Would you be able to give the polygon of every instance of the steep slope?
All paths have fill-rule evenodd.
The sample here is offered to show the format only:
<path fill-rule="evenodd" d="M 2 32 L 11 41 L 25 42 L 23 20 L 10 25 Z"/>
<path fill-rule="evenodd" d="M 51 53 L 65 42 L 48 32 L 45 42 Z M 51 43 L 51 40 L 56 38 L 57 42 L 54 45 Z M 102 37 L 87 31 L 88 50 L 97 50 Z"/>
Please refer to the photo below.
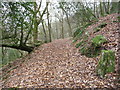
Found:
<path fill-rule="evenodd" d="M 105 44 L 107 45 L 104 45 L 106 49 L 110 49 L 115 51 L 115 48 L 119 47 L 118 46 L 119 36 L 119 32 L 120 24 L 118 20 L 118 16 L 120 16 L 119 14 L 113 14 L 109 15 L 105 17 L 100 18 L 98 22 L 88 27 L 88 28 L 85 30 L 89 32 L 90 36 L 88 39 L 89 40 L 97 35 L 101 35 L 105 36 L 105 37 L 108 41 L 109 42 Z M 104 26 L 104 27 L 100 29 L 101 30 L 97 32 L 97 30 L 95 33 L 95 28 L 99 26 L 99 25 L 103 25 L 101 24 L 106 24 L 106 26 Z"/>
<path fill-rule="evenodd" d="M 103 48 L 107 50 L 111 50 L 115 52 L 116 60 L 116 69 L 118 68 L 119 65 L 117 65 L 119 61 L 120 57 L 120 14 L 115 13 L 115 14 L 108 15 L 105 17 L 100 18 L 98 22 L 97 23 L 90 26 L 85 30 L 89 30 L 87 31 L 90 32 L 90 36 L 88 40 L 89 41 L 94 37 L 97 35 L 102 35 L 107 39 L 107 43 L 104 43 L 102 46 Z M 95 32 L 95 28 L 100 26 L 101 25 L 103 24 L 107 24 L 102 28 L 99 30 L 101 31 Z M 117 70 L 115 70 L 117 71 L 119 70 Z"/>
<path fill-rule="evenodd" d="M 80 38 L 81 39 L 76 42 L 77 43 L 81 42 L 84 38 L 84 37 L 87 32 L 87 37 L 88 35 L 87 39 L 84 40 L 85 44 L 84 46 L 92 48 L 91 47 L 91 45 L 92 39 L 98 35 L 101 35 L 105 37 L 107 41 L 108 42 L 104 43 L 101 45 L 102 49 L 109 50 L 111 50 L 115 52 L 116 60 L 116 69 L 118 68 L 119 65 L 117 65 L 119 61 L 120 57 L 119 58 L 120 54 L 120 45 L 119 47 L 120 43 L 120 14 L 115 13 L 115 14 L 108 15 L 105 17 L 103 17 L 99 18 L 98 22 L 94 23 L 86 28 L 84 31 L 85 32 L 81 35 L 83 36 L 79 36 Z M 80 48 L 82 47 L 81 45 Z M 99 60 L 99 55 L 98 58 Z M 117 70 L 115 70 L 117 71 L 119 70 Z"/>

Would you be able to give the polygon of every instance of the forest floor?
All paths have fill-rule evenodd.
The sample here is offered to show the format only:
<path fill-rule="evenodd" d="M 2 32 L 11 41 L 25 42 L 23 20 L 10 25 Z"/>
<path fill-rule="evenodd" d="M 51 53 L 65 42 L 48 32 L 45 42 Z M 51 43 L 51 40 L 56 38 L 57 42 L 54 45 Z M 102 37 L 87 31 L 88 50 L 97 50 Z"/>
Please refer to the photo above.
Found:
<path fill-rule="evenodd" d="M 8 87 L 12 87 L 23 88 L 27 87 L 28 88 L 76 88 L 117 88 L 118 85 L 115 80 L 115 75 L 116 74 L 112 73 L 107 74 L 105 78 L 100 78 L 96 73 L 96 68 L 99 58 L 99 56 L 95 58 L 89 58 L 79 53 L 79 48 L 75 48 L 75 46 L 72 42 L 72 38 L 68 38 L 64 39 L 60 39 L 53 41 L 54 42 L 44 44 L 39 47 L 36 48 L 32 53 L 28 55 L 23 58 L 16 60 L 8 65 L 2 68 L 2 72 L 0 73 L 2 76 L 3 80 L 1 80 L 2 84 L 1 82 L 3 88 Z M 118 17 L 118 14 L 112 14 L 105 17 L 100 18 L 98 22 L 91 25 L 85 30 L 89 30 L 90 35 L 88 39 L 89 40 L 93 37 L 100 34 L 104 35 L 107 38 L 108 42 L 102 46 L 104 47 L 109 50 L 109 49 L 118 52 L 118 33 L 120 33 L 119 28 L 119 23 L 113 21 L 116 21 L 116 17 Z M 94 33 L 92 30 L 103 22 L 108 24 L 98 32 Z"/>
<path fill-rule="evenodd" d="M 71 39 L 67 38 L 68 39 L 62 39 L 56 40 L 50 43 L 44 44 L 35 50 L 33 54 L 32 52 L 29 56 L 26 57 L 24 62 L 20 64 L 19 65 L 17 68 L 10 71 L 9 78 L 5 79 L 3 83 L 3 87 L 12 87 L 23 88 L 27 87 L 27 88 L 31 87 L 38 88 L 94 88 L 104 88 L 102 87 L 114 88 L 116 87 L 113 81 L 112 80 L 114 79 L 102 79 L 97 76 L 95 72 L 95 68 L 97 64 L 98 60 L 95 58 L 88 58 L 84 56 L 80 55 L 80 54 L 73 44 Z"/>

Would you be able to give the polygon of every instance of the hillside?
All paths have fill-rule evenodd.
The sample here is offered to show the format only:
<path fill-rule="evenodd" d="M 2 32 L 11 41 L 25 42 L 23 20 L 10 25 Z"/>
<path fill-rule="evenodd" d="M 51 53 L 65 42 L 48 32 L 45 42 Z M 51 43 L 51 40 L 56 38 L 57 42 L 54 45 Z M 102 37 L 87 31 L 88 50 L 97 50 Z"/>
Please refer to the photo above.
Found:
<path fill-rule="evenodd" d="M 3 71 L 2 75 L 6 75 L 6 73 L 8 73 L 6 77 L 4 77 L 2 82 L 3 86 L 1 87 L 10 87 L 23 88 L 27 87 L 27 88 L 31 87 L 38 88 L 93 88 L 91 87 L 98 88 L 118 88 L 119 84 L 115 83 L 115 79 L 116 73 L 110 73 L 106 75 L 109 78 L 101 78 L 96 74 L 95 70 L 98 63 L 99 57 L 89 58 L 84 55 L 83 55 L 79 52 L 79 48 L 75 48 L 74 44 L 72 42 L 72 38 L 68 38 L 64 39 L 59 39 L 54 41 L 50 43 L 43 44 L 43 45 L 37 48 L 30 54 L 23 58 L 17 60 L 10 65 L 6 66 L 2 69 Z M 99 21 L 89 26 L 86 30 L 89 34 L 89 36 L 86 42 L 88 42 L 94 37 L 97 35 L 102 35 L 108 40 L 107 43 L 103 44 L 103 48 L 115 51 L 116 59 L 116 64 L 118 61 L 118 57 L 120 54 L 120 50 L 118 49 L 119 33 L 119 25 L 120 23 L 114 21 L 117 21 L 118 14 L 112 14 L 105 17 L 100 18 Z M 102 23 L 106 23 L 107 25 L 100 30 L 96 32 L 95 33 L 94 28 L 100 25 Z"/>

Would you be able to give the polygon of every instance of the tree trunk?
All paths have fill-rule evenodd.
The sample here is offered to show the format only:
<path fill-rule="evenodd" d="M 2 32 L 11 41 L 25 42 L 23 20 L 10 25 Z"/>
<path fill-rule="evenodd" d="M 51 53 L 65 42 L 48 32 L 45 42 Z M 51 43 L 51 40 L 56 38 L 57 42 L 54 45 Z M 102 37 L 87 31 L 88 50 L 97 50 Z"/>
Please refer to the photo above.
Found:
<path fill-rule="evenodd" d="M 51 36 L 51 27 L 49 18 L 49 14 L 48 7 L 47 8 L 47 15 L 48 25 L 49 37 L 49 42 L 51 42 L 52 41 Z M 47 3 L 48 3 L 48 2 L 47 1 Z"/>
<path fill-rule="evenodd" d="M 23 34 L 24 36 L 23 31 L 23 22 L 24 20 L 22 18 L 21 25 L 21 34 L 20 41 L 20 45 L 23 44 Z"/>
<path fill-rule="evenodd" d="M 29 53 L 33 51 L 34 49 L 34 47 L 23 45 L 18 45 L 20 46 L 15 45 L 11 45 L 4 44 L 0 45 L 0 47 L 7 47 L 17 49 L 21 50 L 26 51 Z"/>
<path fill-rule="evenodd" d="M 115 71 L 115 52 L 114 52 L 110 50 L 102 50 L 101 55 L 101 57 L 99 61 L 97 66 L 97 70 L 96 70 L 98 74 L 102 77 L 106 76 L 104 75 L 111 72 L 113 72 Z"/>
<path fill-rule="evenodd" d="M 34 23 L 33 36 L 33 42 L 36 43 L 37 43 L 38 35 L 38 27 L 36 23 Z"/>
<path fill-rule="evenodd" d="M 38 35 L 38 30 L 37 17 L 37 11 L 36 13 L 37 7 L 35 2 L 34 5 L 34 15 L 33 19 L 34 17 L 33 24 L 34 22 L 33 35 L 33 42 L 36 43 L 37 43 Z"/>
<path fill-rule="evenodd" d="M 96 3 L 96 15 L 98 19 L 100 17 L 98 5 Z"/>
<path fill-rule="evenodd" d="M 94 2 L 94 15 L 97 16 L 96 13 L 96 2 Z"/>
<path fill-rule="evenodd" d="M 103 1 L 103 6 L 105 14 L 109 14 L 109 1 L 108 3 L 104 2 Z M 107 5 L 106 6 L 106 4 L 107 4 Z"/>
<path fill-rule="evenodd" d="M 71 25 L 69 19 L 67 12 L 65 12 L 67 20 L 67 21 L 69 28 L 69 36 L 72 37 L 72 30 Z"/>
<path fill-rule="evenodd" d="M 45 41 L 43 42 L 47 43 L 47 35 L 45 29 L 43 20 L 42 19 L 42 24 L 44 35 Z"/>
<path fill-rule="evenodd" d="M 71 25 L 69 19 L 68 14 L 65 10 L 62 4 L 60 4 L 61 9 L 62 9 L 66 16 L 67 21 L 69 29 L 69 35 L 71 38 L 72 34 L 72 30 Z"/>
<path fill-rule="evenodd" d="M 101 6 L 103 6 L 101 1 L 100 4 L 100 12 L 101 16 L 104 16 L 103 7 Z"/>
<path fill-rule="evenodd" d="M 58 38 L 58 30 L 56 18 L 55 20 L 56 32 L 57 40 Z"/>
<path fill-rule="evenodd" d="M 64 25 L 63 27 L 64 20 L 62 16 L 61 25 L 61 34 L 63 40 L 64 38 Z M 64 11 L 63 14 L 64 16 Z"/>

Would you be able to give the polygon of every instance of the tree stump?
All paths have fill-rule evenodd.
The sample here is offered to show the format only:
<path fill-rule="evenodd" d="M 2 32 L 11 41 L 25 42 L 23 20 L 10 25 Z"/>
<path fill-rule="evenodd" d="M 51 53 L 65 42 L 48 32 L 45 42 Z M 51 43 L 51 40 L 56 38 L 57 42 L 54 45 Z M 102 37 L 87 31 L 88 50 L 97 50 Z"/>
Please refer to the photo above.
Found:
<path fill-rule="evenodd" d="M 110 50 L 102 50 L 100 59 L 97 66 L 97 74 L 101 76 L 102 77 L 104 77 L 106 73 L 114 72 L 115 68 L 115 52 L 114 52 Z"/>

